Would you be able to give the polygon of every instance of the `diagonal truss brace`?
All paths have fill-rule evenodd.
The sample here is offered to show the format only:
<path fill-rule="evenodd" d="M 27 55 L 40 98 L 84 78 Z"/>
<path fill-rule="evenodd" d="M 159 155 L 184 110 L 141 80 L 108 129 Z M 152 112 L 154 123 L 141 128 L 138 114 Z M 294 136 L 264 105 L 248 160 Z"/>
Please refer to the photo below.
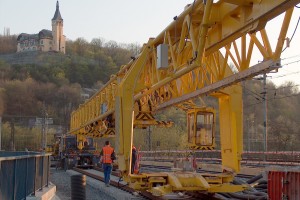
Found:
<path fill-rule="evenodd" d="M 158 110 L 184 102 L 190 99 L 192 99 L 202 95 L 207 95 L 224 88 L 234 84 L 253 77 L 264 72 L 268 72 L 280 68 L 281 65 L 280 62 L 275 62 L 271 60 L 268 60 L 253 66 L 252 67 L 245 70 L 236 74 L 234 74 L 225 78 L 220 81 L 219 81 L 190 93 L 177 98 L 172 99 L 157 106 L 157 110 Z"/>

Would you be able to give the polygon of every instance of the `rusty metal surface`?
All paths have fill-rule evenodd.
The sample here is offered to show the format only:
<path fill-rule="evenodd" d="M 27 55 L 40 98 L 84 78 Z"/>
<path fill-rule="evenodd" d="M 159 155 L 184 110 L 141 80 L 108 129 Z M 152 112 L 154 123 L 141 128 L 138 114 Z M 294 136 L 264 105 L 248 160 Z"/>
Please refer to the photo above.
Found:
<path fill-rule="evenodd" d="M 268 191 L 269 199 L 274 200 L 280 200 L 284 199 L 295 200 L 300 200 L 300 170 L 299 172 L 289 171 L 269 171 L 268 174 Z"/>

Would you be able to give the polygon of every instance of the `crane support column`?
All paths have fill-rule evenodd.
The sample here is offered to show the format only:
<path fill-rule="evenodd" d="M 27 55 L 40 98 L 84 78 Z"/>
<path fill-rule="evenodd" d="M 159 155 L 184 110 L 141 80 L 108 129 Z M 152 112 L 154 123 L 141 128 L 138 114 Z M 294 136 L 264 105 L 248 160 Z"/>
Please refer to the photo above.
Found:
<path fill-rule="evenodd" d="M 144 46 L 143 50 L 139 57 L 133 64 L 126 75 L 122 80 L 118 88 L 118 92 L 116 96 L 116 107 L 115 105 L 116 111 L 116 139 L 117 137 L 116 144 L 116 152 L 118 156 L 118 160 L 119 170 L 125 175 L 130 172 L 131 168 L 130 166 L 131 160 L 131 152 L 133 135 L 133 121 L 134 113 L 133 115 L 134 95 L 134 91 L 136 84 L 136 82 L 139 77 L 141 70 L 145 65 L 148 56 L 150 51 L 150 46 Z"/>
<path fill-rule="evenodd" d="M 219 108 L 220 130 L 221 149 L 222 159 L 222 163 L 223 171 L 232 171 L 236 173 L 240 171 L 240 167 L 241 157 L 243 149 L 243 125 L 242 127 L 243 120 L 242 97 L 242 87 L 239 85 L 235 85 L 222 90 L 223 93 L 218 94 L 217 96 L 219 100 Z"/>

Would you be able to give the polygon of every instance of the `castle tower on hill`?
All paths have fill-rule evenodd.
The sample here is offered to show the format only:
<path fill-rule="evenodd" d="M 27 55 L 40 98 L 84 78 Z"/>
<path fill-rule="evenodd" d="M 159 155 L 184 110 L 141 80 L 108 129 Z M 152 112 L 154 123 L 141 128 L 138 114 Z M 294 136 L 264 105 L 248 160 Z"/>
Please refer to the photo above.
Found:
<path fill-rule="evenodd" d="M 62 52 L 66 53 L 65 52 L 61 50 L 64 50 L 65 46 L 65 40 L 63 34 L 63 20 L 60 13 L 59 8 L 59 4 L 57 0 L 56 9 L 53 19 L 52 17 L 52 27 L 53 45 L 53 50 L 55 51 Z"/>
<path fill-rule="evenodd" d="M 56 10 L 53 18 L 52 19 L 52 31 L 44 29 L 42 30 L 37 34 L 30 34 L 22 33 L 18 36 L 17 41 L 17 52 L 39 51 L 48 52 L 61 52 L 65 54 L 65 46 L 66 36 L 63 35 L 63 20 L 60 13 L 59 7 L 59 3 L 57 0 L 56 6 Z"/>

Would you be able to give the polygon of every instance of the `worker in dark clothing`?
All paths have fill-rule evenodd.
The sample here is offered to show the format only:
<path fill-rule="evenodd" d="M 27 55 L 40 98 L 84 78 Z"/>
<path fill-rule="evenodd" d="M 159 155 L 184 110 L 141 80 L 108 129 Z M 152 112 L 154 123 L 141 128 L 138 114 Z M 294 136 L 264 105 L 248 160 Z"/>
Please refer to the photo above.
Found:
<path fill-rule="evenodd" d="M 113 159 L 115 159 L 115 154 L 114 149 L 110 146 L 110 142 L 106 140 L 105 145 L 100 153 L 101 159 L 100 157 L 100 162 L 104 163 L 103 164 L 104 176 L 104 181 L 106 186 L 109 187 L 110 177 L 112 171 L 112 167 Z"/>
<path fill-rule="evenodd" d="M 84 142 L 83 150 L 88 150 L 89 149 L 89 145 L 87 141 Z"/>
<path fill-rule="evenodd" d="M 135 169 L 135 166 L 137 158 L 137 151 L 134 145 L 132 148 L 132 155 L 131 170 L 131 174 L 133 174 Z"/>

